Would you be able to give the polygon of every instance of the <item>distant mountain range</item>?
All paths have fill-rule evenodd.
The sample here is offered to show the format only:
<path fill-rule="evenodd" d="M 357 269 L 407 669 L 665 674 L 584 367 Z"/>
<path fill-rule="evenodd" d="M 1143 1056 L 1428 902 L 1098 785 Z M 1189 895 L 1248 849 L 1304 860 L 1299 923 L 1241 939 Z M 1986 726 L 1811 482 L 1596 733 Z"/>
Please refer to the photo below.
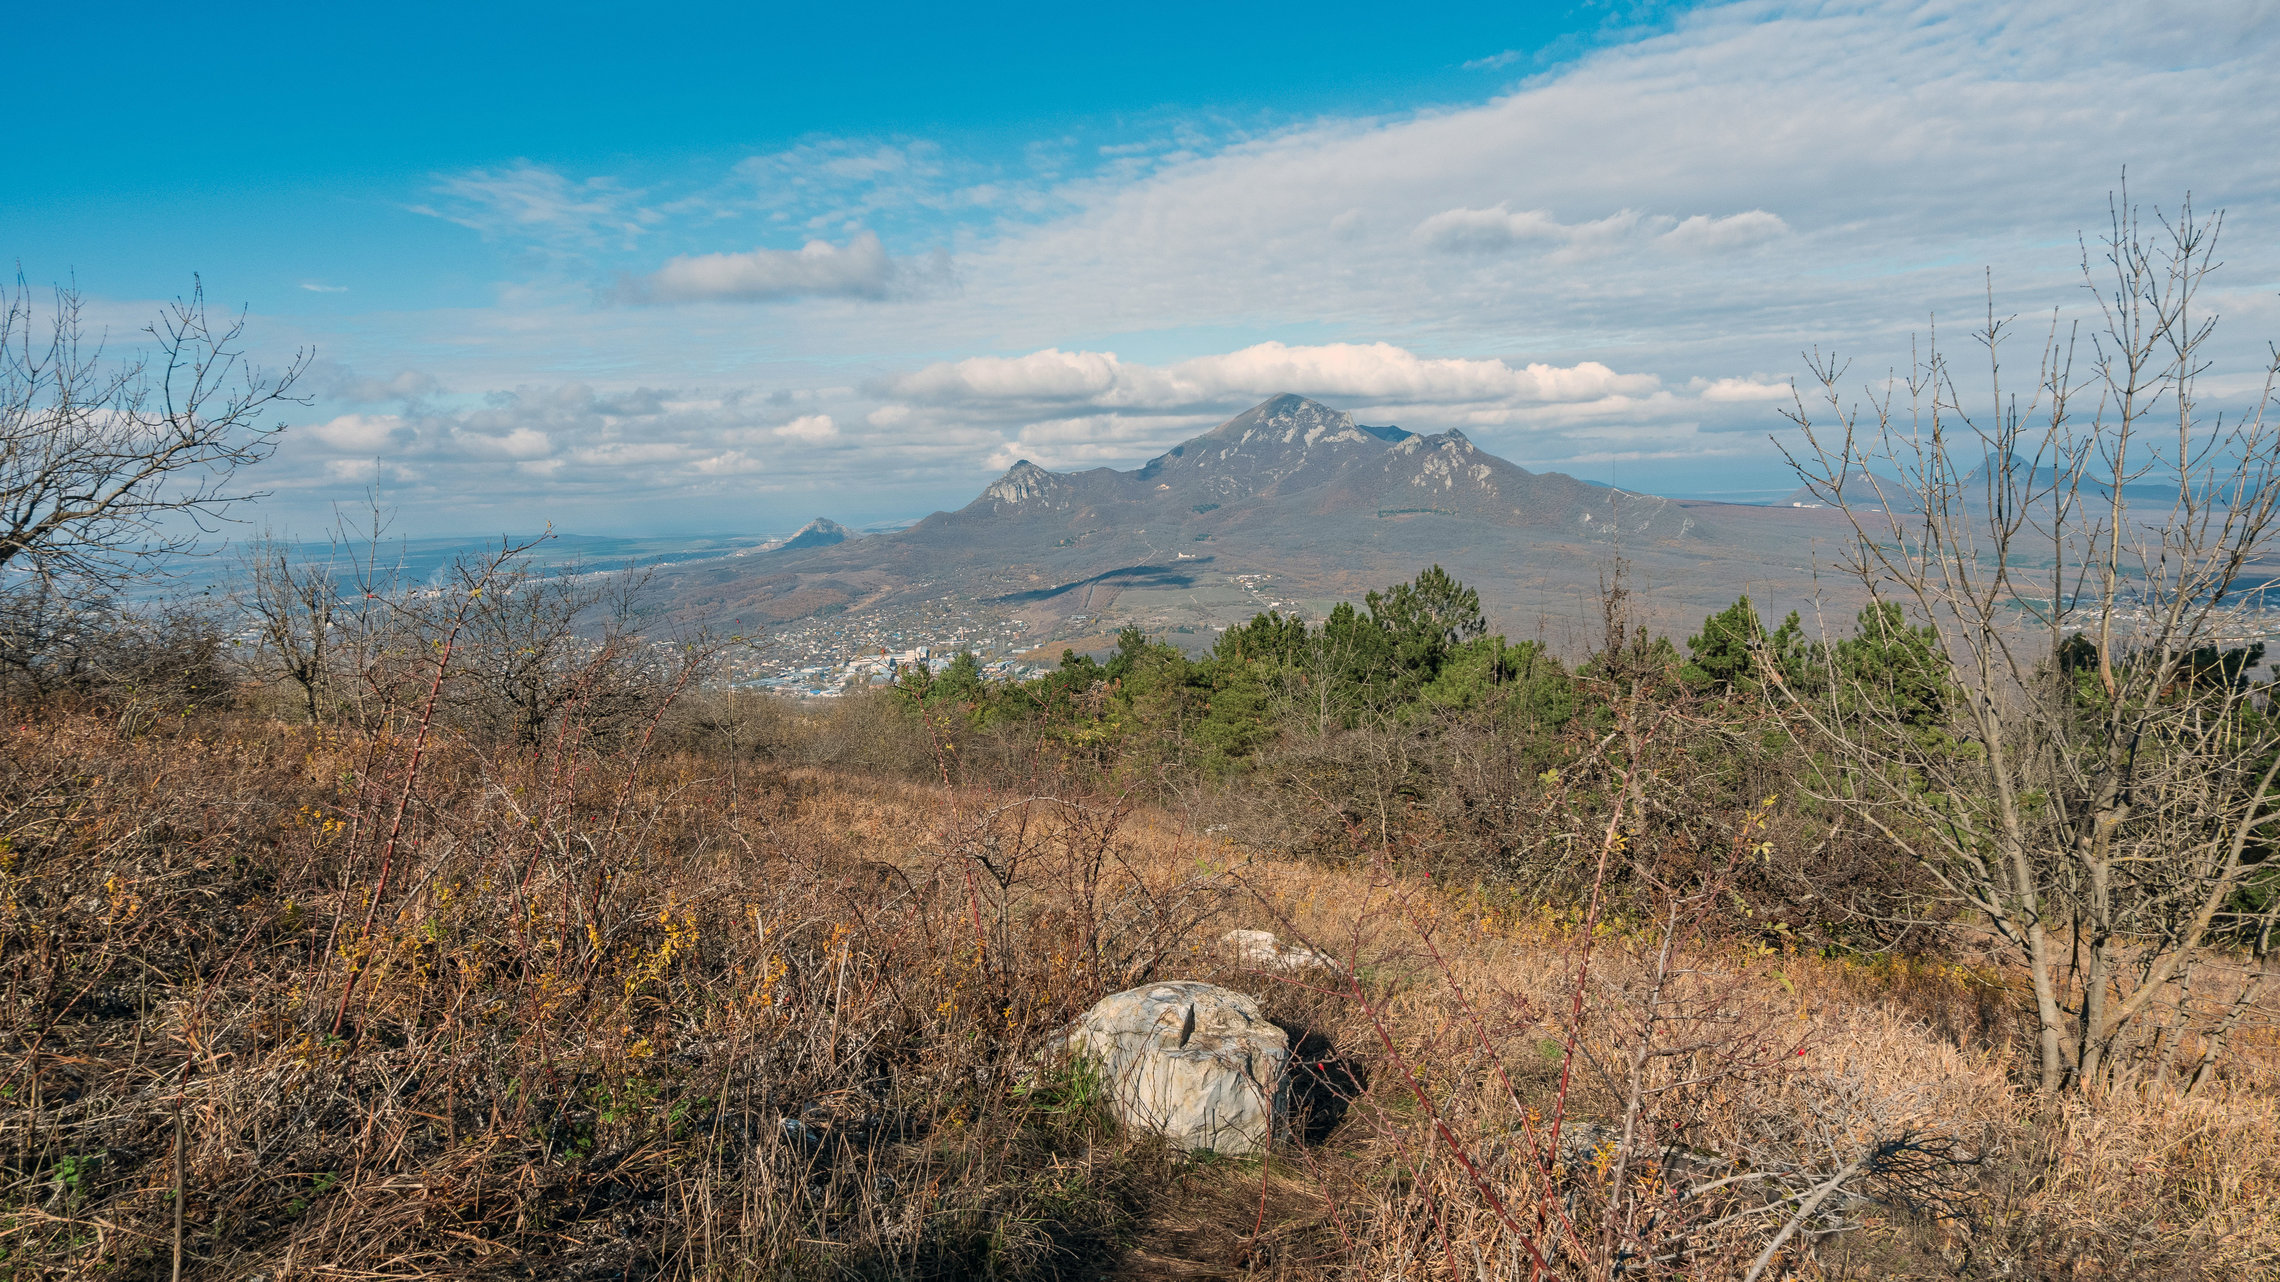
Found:
<path fill-rule="evenodd" d="M 1481 590 L 1484 604 L 1509 635 L 1528 635 L 1541 617 L 1571 628 L 1589 615 L 1602 575 L 1622 556 L 1647 609 L 1684 623 L 1746 591 L 1772 607 L 1810 593 L 1815 539 L 1839 536 L 1840 513 L 1675 500 L 1597 486 L 1561 473 L 1533 473 L 1483 450 L 1457 430 L 1431 435 L 1357 423 L 1348 413 L 1287 393 L 1273 398 L 1129 471 L 1100 468 L 1062 474 L 1022 460 L 959 511 L 936 513 L 904 530 L 858 538 L 821 519 L 780 545 L 663 568 L 659 587 L 682 609 L 751 626 L 839 610 L 884 609 L 951 596 L 1025 618 L 1036 636 L 1093 632 L 1123 622 L 1200 637 L 1270 606 L 1314 615 L 1438 562 Z"/>

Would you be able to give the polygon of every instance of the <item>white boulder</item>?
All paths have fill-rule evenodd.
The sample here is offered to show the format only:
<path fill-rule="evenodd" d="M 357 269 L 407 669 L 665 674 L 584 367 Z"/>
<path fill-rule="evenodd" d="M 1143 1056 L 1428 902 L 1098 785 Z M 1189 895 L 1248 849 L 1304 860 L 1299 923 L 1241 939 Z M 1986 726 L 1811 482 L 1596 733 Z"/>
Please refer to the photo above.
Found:
<path fill-rule="evenodd" d="M 1197 981 L 1174 981 L 1143 986 L 1104 998 L 1076 1023 L 1064 1041 L 1070 1052 L 1092 1061 L 1100 1071 L 1118 1117 L 1126 1126 L 1161 1134 L 1183 1150 L 1209 1149 L 1231 1155 L 1263 1153 L 1285 1126 L 1284 1074 L 1291 1055 L 1286 1033 L 1266 1019 L 1255 1001 L 1240 993 Z"/>
<path fill-rule="evenodd" d="M 1274 933 L 1262 930 L 1237 929 L 1226 932 L 1220 941 L 1232 948 L 1239 963 L 1261 970 L 1294 971 L 1318 968 L 1335 969 L 1336 963 L 1326 955 L 1304 947 L 1281 945 Z"/>

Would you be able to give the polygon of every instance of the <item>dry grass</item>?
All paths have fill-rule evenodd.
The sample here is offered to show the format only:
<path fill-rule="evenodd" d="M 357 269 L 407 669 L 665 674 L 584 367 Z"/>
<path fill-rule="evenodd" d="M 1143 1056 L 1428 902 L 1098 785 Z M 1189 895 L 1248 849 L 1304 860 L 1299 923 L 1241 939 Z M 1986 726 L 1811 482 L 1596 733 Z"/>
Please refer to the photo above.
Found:
<path fill-rule="evenodd" d="M 1749 1215 L 1753 1193 L 1888 1142 L 1914 1156 L 1857 1180 L 1769 1257 L 1767 1277 L 2243 1277 L 2280 1271 L 2280 1120 L 2271 1040 L 2244 1039 L 2216 1092 L 2188 1099 L 2159 1088 L 2043 1108 L 2014 1088 L 2006 977 L 1984 966 L 1832 960 L 1738 943 L 1701 914 L 1602 920 L 1386 869 L 1265 860 L 1115 801 L 935 787 L 577 748 L 504 756 L 445 738 L 409 784 L 410 741 L 290 728 L 252 719 L 183 720 L 133 736 L 91 715 L 10 722 L 0 749 L 0 1164 L 0 1272 L 11 1278 L 168 1277 L 201 1277 L 1526 1276 L 1538 1257 L 1555 1276 L 1741 1276 L 1789 1211 Z M 1108 991 L 1175 974 L 1252 990 L 1300 1039 L 1307 1138 L 1266 1163 L 1183 1160 L 1115 1129 L 1083 1076 L 1035 1058 L 1047 1035 Z M 1230 926 L 1272 928 L 1351 962 L 1344 972 L 1244 973 L 1213 943 Z M 1710 1169 L 1749 1175 L 1715 1195 L 1688 1194 Z M 1630 1109 L 1638 1138 L 1626 1158 L 1605 1141 Z"/>

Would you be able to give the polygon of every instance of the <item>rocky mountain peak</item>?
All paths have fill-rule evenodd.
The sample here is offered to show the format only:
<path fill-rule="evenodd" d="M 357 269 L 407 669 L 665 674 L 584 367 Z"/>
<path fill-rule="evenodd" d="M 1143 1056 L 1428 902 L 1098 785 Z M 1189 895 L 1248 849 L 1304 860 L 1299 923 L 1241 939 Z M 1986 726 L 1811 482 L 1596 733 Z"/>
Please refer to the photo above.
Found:
<path fill-rule="evenodd" d="M 1351 414 L 1294 394 L 1279 394 L 1152 460 L 1143 471 L 1147 475 L 1184 473 L 1242 476 L 1260 484 L 1323 459 L 1373 453 L 1411 435 L 1396 428 L 1358 426 Z"/>
<path fill-rule="evenodd" d="M 1287 392 L 1274 397 L 1234 417 L 1198 440 L 1226 445 L 1249 446 L 1254 453 L 1278 446 L 1304 449 L 1323 442 L 1359 442 L 1369 438 L 1359 430 L 1351 414 Z"/>
<path fill-rule="evenodd" d="M 1023 458 L 984 490 L 981 500 L 999 508 L 1029 506 L 1042 502 L 1051 503 L 1065 486 L 1061 477 Z"/>
<path fill-rule="evenodd" d="M 795 533 L 781 545 L 785 549 L 794 549 L 834 545 L 855 537 L 855 533 L 839 523 L 824 517 L 818 517 L 808 523 Z"/>

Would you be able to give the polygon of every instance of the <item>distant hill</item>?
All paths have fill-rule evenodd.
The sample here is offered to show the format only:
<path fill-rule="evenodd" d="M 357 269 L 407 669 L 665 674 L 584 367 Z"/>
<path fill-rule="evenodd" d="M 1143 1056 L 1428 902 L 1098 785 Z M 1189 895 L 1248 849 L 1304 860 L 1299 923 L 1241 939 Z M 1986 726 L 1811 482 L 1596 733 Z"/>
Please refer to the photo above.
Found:
<path fill-rule="evenodd" d="M 842 525 L 827 518 L 817 517 L 780 544 L 764 549 L 773 552 L 778 552 L 836 545 L 860 536 Z"/>
<path fill-rule="evenodd" d="M 1475 585 L 1504 628 L 1524 633 L 1539 615 L 1579 619 L 1617 554 L 1631 563 L 1635 588 L 1680 619 L 1747 590 L 1770 604 L 1799 595 L 1811 582 L 1809 540 L 1838 514 L 1666 499 L 1598 486 L 1564 474 L 1531 472 L 1483 450 L 1457 430 L 1430 435 L 1358 423 L 1346 412 L 1287 393 L 1274 397 L 1130 471 L 1100 468 L 1064 473 L 1019 461 L 963 508 L 934 514 L 905 530 L 846 541 L 788 543 L 768 553 L 671 567 L 668 590 L 682 607 L 746 619 L 788 620 L 827 610 L 886 608 L 948 594 L 1027 618 L 1036 634 L 1075 632 L 1116 619 L 1202 634 L 1271 606 L 1315 614 L 1437 562 Z"/>

